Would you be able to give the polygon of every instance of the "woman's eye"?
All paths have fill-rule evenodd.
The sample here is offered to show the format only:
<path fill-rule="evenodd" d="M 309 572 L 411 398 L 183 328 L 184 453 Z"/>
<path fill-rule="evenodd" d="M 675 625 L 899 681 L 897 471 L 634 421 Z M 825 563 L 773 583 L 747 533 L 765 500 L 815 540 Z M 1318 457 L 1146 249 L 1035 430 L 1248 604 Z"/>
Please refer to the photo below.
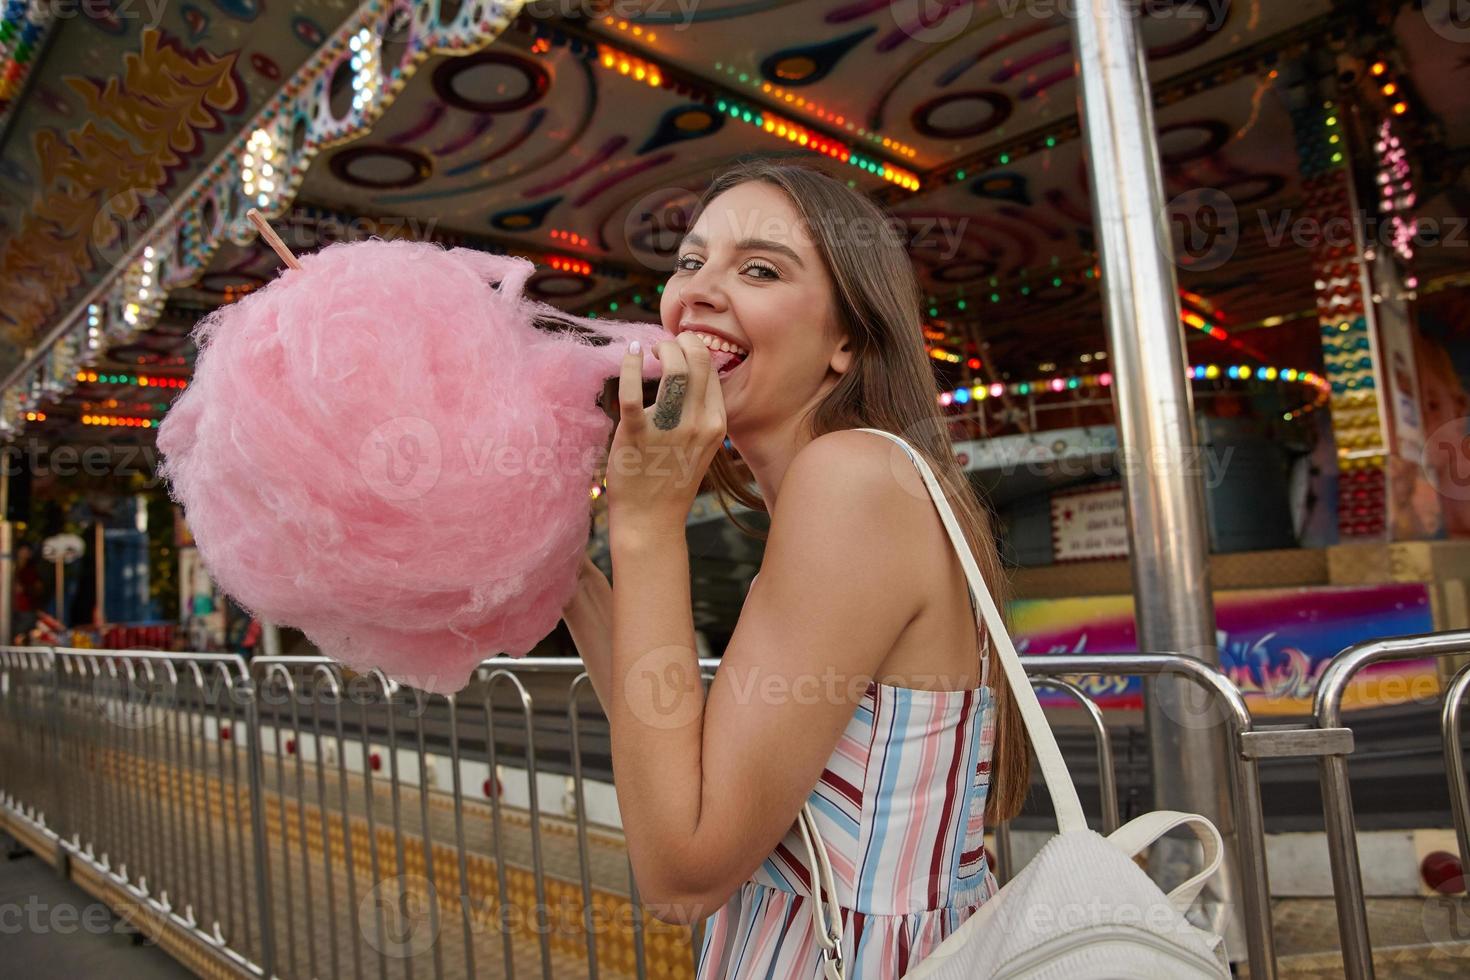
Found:
<path fill-rule="evenodd" d="M 693 271 L 697 266 L 691 267 L 690 263 L 697 263 L 701 260 L 692 256 L 682 256 L 676 260 L 676 269 L 684 271 Z"/>
<path fill-rule="evenodd" d="M 771 266 L 760 263 L 752 263 L 746 267 L 744 271 L 749 272 L 759 272 L 763 274 L 756 278 L 766 278 L 775 279 L 780 278 L 779 271 Z"/>

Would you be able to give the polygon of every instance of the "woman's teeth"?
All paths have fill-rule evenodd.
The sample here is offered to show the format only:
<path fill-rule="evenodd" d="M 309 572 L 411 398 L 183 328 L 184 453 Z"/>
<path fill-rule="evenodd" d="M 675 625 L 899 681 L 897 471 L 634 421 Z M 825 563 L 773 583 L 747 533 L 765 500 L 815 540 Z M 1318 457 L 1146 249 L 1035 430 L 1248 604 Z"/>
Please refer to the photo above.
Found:
<path fill-rule="evenodd" d="M 697 331 L 693 332 L 712 353 L 714 366 L 718 374 L 723 375 L 731 373 L 748 357 L 748 353 L 744 348 L 718 337 Z"/>
<path fill-rule="evenodd" d="M 748 351 L 736 345 L 717 337 L 696 331 L 695 335 L 711 350 L 736 354 L 743 358 L 748 355 Z"/>

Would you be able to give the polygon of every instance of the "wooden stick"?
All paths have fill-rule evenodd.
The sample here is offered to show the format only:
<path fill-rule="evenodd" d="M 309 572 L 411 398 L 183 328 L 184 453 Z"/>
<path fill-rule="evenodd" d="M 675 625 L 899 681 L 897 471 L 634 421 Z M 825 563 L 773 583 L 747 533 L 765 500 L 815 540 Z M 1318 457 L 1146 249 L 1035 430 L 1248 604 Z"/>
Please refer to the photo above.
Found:
<path fill-rule="evenodd" d="M 252 208 L 247 211 L 247 217 L 257 229 L 262 239 L 266 241 L 289 269 L 300 269 L 301 265 L 293 254 L 257 209 Z"/>

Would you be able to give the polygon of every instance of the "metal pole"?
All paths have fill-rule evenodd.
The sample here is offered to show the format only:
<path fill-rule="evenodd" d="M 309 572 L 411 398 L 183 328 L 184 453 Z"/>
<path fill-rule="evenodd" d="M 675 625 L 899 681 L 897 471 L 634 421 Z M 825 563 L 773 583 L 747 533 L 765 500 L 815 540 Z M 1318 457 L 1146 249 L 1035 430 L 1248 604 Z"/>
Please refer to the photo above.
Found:
<path fill-rule="evenodd" d="M 5 644 L 13 643 L 13 608 L 12 604 L 17 570 L 14 561 L 13 527 L 8 518 L 9 507 L 10 457 L 7 445 L 0 454 L 0 639 Z"/>
<path fill-rule="evenodd" d="M 5 644 L 13 643 L 13 610 L 12 603 L 16 573 L 13 550 L 13 525 L 7 520 L 3 519 L 4 510 L 0 510 L 0 634 Z M 4 486 L 8 481 L 0 475 L 0 486 Z"/>
<path fill-rule="evenodd" d="M 1166 222 L 1157 133 L 1134 5 L 1123 0 L 1087 0 L 1076 5 L 1076 42 L 1080 111 L 1090 163 L 1089 173 L 1114 381 L 1113 389 L 1124 470 L 1139 649 L 1176 652 L 1218 667 L 1202 480 L 1192 461 L 1198 457 L 1171 241 Z M 1224 727 L 1182 678 L 1162 676 L 1151 680 L 1146 706 L 1156 807 L 1199 813 L 1213 820 L 1227 840 L 1226 863 L 1204 897 L 1214 926 L 1226 934 L 1227 949 L 1241 949 L 1237 843 L 1228 790 L 1229 757 Z"/>
<path fill-rule="evenodd" d="M 252 677 L 244 674 L 236 680 L 238 694 L 244 702 L 247 747 L 247 770 L 256 899 L 260 931 L 260 964 L 264 978 L 272 978 L 275 974 L 274 897 L 271 885 L 270 860 L 264 799 L 264 770 L 261 741 L 261 722 L 257 687 Z M 284 826 L 285 807 L 283 797 L 281 812 Z"/>
<path fill-rule="evenodd" d="M 274 624 L 263 622 L 261 634 L 261 646 L 266 656 L 275 658 L 282 656 L 279 627 Z"/>
<path fill-rule="evenodd" d="M 94 616 L 94 625 L 100 628 L 105 622 L 105 536 L 103 519 L 99 514 L 95 530 L 95 572 L 96 578 Z"/>
<path fill-rule="evenodd" d="M 1461 742 L 1461 715 L 1464 698 L 1470 690 L 1470 664 L 1458 671 L 1449 687 L 1442 711 L 1442 746 L 1448 776 L 1451 807 L 1462 866 L 1470 859 L 1470 779 L 1467 779 L 1464 754 Z"/>

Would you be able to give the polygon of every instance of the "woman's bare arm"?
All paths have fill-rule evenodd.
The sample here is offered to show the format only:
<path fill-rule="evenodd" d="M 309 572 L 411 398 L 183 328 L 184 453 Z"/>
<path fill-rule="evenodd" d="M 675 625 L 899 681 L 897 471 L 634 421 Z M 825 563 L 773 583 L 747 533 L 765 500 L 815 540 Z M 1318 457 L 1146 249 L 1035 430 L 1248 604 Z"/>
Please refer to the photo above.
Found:
<path fill-rule="evenodd" d="M 611 678 L 612 634 L 611 616 L 612 590 L 608 579 L 590 558 L 584 554 L 576 592 L 563 611 L 563 618 L 586 668 L 590 680 L 604 712 L 608 712 Z"/>
<path fill-rule="evenodd" d="M 894 584 L 913 582 L 927 557 L 904 543 L 922 541 L 924 522 L 936 520 L 932 505 L 895 478 L 912 465 L 870 436 L 840 431 L 818 437 L 799 452 L 785 476 L 758 582 L 754 585 L 706 698 L 693 648 L 687 549 L 682 522 L 611 525 L 615 571 L 611 732 L 614 769 L 628 850 L 645 909 L 666 922 L 694 922 L 710 915 L 753 872 L 789 830 L 882 660 L 916 611 L 922 596 Z"/>

